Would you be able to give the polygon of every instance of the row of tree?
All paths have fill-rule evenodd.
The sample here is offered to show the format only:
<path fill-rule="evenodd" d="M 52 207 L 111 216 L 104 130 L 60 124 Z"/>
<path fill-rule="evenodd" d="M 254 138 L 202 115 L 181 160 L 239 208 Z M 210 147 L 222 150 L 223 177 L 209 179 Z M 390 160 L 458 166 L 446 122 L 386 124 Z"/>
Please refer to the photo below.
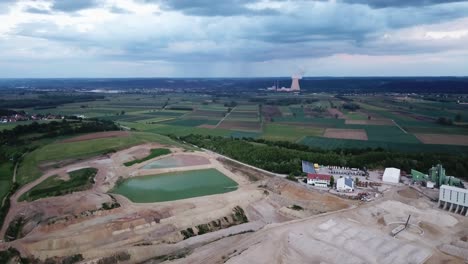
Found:
<path fill-rule="evenodd" d="M 323 150 L 289 142 L 271 141 L 260 139 L 243 139 L 229 138 L 195 135 L 191 134 L 177 139 L 208 149 L 235 159 L 276 173 L 301 175 L 301 160 L 305 160 L 326 165 L 335 165 L 361 168 L 366 167 L 372 169 L 390 167 L 397 167 L 409 173 L 411 169 L 423 171 L 427 171 L 431 166 L 438 163 L 442 163 L 449 174 L 462 178 L 468 176 L 468 167 L 466 155 L 455 155 L 440 153 L 407 153 L 391 151 L 387 151 L 382 149 L 357 149 Z"/>
<path fill-rule="evenodd" d="M 92 101 L 97 100 L 101 100 L 105 98 L 103 95 L 92 95 L 88 94 L 74 95 L 65 95 L 49 94 L 41 95 L 35 98 L 27 98 L 11 100 L 0 100 L 0 108 L 28 108 L 33 107 L 37 109 L 44 108 L 53 108 L 63 104 L 72 103 Z"/>
<path fill-rule="evenodd" d="M 81 119 L 69 121 L 65 119 L 60 122 L 55 121 L 40 124 L 36 122 L 34 122 L 28 125 L 19 125 L 12 129 L 0 131 L 0 162 L 9 161 L 14 163 L 19 160 L 23 153 L 31 151 L 38 146 L 36 143 L 39 139 L 50 138 L 58 136 L 105 131 L 119 130 L 119 127 L 111 121 L 105 120 L 81 120 Z"/>

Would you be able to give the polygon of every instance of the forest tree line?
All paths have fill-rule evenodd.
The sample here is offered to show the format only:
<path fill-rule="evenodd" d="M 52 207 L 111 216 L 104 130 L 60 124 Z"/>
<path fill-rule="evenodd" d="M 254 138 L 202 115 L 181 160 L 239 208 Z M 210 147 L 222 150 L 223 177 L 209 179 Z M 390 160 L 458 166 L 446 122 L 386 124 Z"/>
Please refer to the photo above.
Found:
<path fill-rule="evenodd" d="M 53 137 L 83 133 L 119 130 L 119 127 L 114 122 L 107 120 L 88 119 L 84 120 L 79 119 L 71 120 L 64 119 L 61 121 L 53 121 L 46 123 L 41 123 L 34 122 L 27 125 L 19 125 L 11 129 L 0 131 L 0 145 L 3 146 L 0 151 L 0 160 L 16 160 L 23 152 L 31 151 L 30 146 L 32 146 L 31 142 L 45 138 L 53 138 Z"/>
<path fill-rule="evenodd" d="M 437 163 L 441 163 L 446 169 L 448 174 L 461 178 L 467 178 L 468 172 L 467 157 L 464 155 L 455 155 L 440 153 L 408 153 L 384 150 L 382 149 L 347 149 L 325 150 L 289 142 L 247 138 L 242 139 L 195 135 L 190 135 L 178 138 L 179 139 L 197 146 L 208 149 L 240 161 L 275 173 L 299 175 L 302 173 L 301 166 L 301 160 L 304 160 L 325 165 L 334 165 L 361 168 L 376 169 L 388 167 L 397 167 L 408 173 L 413 169 L 424 172 Z"/>

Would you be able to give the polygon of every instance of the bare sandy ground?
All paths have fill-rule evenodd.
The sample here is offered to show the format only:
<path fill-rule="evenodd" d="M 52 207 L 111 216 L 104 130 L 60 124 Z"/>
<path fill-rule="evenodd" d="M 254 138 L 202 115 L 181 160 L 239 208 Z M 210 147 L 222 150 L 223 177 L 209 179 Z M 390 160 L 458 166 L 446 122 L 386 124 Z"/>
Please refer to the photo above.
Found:
<path fill-rule="evenodd" d="M 463 232 L 468 233 L 466 218 L 454 214 L 450 214 L 434 208 L 434 204 L 422 198 L 418 199 L 409 199 L 401 196 L 393 190 L 384 194 L 385 198 L 374 203 L 366 204 L 360 207 L 341 210 L 310 217 L 303 219 L 268 225 L 256 232 L 246 236 L 218 241 L 196 249 L 188 257 L 174 261 L 174 263 L 465 263 L 463 258 L 449 255 L 440 251 L 450 246 L 459 245 L 458 249 L 462 251 L 466 249 L 462 243 Z M 401 223 L 405 222 L 409 214 L 413 215 L 409 228 L 395 237 L 390 236 L 391 230 Z"/>
<path fill-rule="evenodd" d="M 180 256 L 169 263 L 414 263 L 463 263 L 463 259 L 455 254 L 463 249 L 463 236 L 468 236 L 468 223 L 466 218 L 437 209 L 434 204 L 406 187 L 389 187 L 381 199 L 368 203 L 345 200 L 322 191 L 311 190 L 299 184 L 277 177 L 268 177 L 265 173 L 240 165 L 228 164 L 213 153 L 201 151 L 187 152 L 182 149 L 153 143 L 133 147 L 107 156 L 98 157 L 59 168 L 47 170 L 42 177 L 20 189 L 13 197 L 13 206 L 7 217 L 8 223 L 20 214 L 28 220 L 24 228 L 24 237 L 9 243 L 2 243 L 1 247 L 14 246 L 24 255 L 30 255 L 42 260 L 55 256 L 62 257 L 80 253 L 87 260 L 83 263 L 96 263 L 99 259 L 121 252 L 128 252 L 132 258 L 126 263 L 160 263 L 166 256 Z M 166 202 L 137 204 L 120 195 L 108 194 L 119 177 L 125 178 L 181 170 L 191 170 L 201 168 L 216 168 L 239 184 L 238 190 L 227 193 Z M 92 190 L 73 193 L 65 196 L 40 199 L 32 202 L 15 202 L 20 195 L 54 174 L 64 175 L 68 172 L 83 167 L 94 167 L 99 169 Z M 185 239 L 180 231 L 189 228 L 197 230 L 197 226 L 230 217 L 235 206 L 243 208 L 250 222 Z M 205 164 L 191 163 L 184 167 L 160 169 L 141 169 L 154 160 L 176 156 L 194 160 L 202 160 Z M 127 167 L 123 163 L 144 154 L 157 147 L 169 147 L 173 153 Z M 412 214 L 411 227 L 394 238 L 390 236 L 390 231 L 405 219 Z M 103 203 L 112 202 L 112 195 L 122 206 L 111 210 L 99 210 Z M 304 209 L 297 211 L 290 208 L 297 204 Z"/>
<path fill-rule="evenodd" d="M 22 187 L 12 198 L 12 208 L 7 217 L 7 223 L 20 215 L 26 218 L 27 223 L 23 229 L 24 237 L 6 244 L 16 247 L 23 255 L 31 255 L 42 260 L 55 256 L 67 256 L 80 253 L 87 259 L 97 259 L 111 255 L 121 250 L 132 253 L 132 263 L 147 260 L 162 254 L 169 254 L 175 250 L 183 249 L 188 240 L 183 240 L 180 230 L 191 228 L 230 216 L 234 207 L 239 206 L 245 210 L 249 223 L 235 226 L 192 238 L 196 245 L 206 243 L 211 239 L 217 239 L 242 232 L 259 230 L 268 224 L 282 222 L 349 207 L 353 203 L 330 195 L 311 191 L 297 184 L 271 177 L 259 182 L 252 182 L 252 173 L 263 174 L 248 167 L 249 175 L 238 169 L 223 164 L 217 155 L 203 151 L 189 152 L 179 148 L 152 143 L 133 147 L 107 156 L 102 156 L 56 168 L 46 170 L 42 177 Z M 106 193 L 112 189 L 119 176 L 123 178 L 185 170 L 201 169 L 202 168 L 215 168 L 234 180 L 239 184 L 238 190 L 227 193 L 166 202 L 139 204 L 133 203 L 123 196 Z M 16 202 L 21 195 L 49 177 L 58 174 L 65 178 L 68 172 L 85 167 L 93 167 L 98 169 L 93 188 L 87 191 L 77 192 L 59 197 L 49 197 L 30 202 Z M 156 160 L 169 157 L 186 158 L 185 166 L 161 169 L 141 169 L 146 165 Z M 150 149 L 158 147 L 170 148 L 173 153 L 127 167 L 123 166 L 124 162 L 147 155 Z M 111 210 L 99 210 L 103 203 L 112 202 L 112 195 L 122 206 Z M 288 208 L 294 204 L 301 205 L 304 209 L 300 214 Z M 5 232 L 7 225 L 4 224 L 1 233 Z"/>

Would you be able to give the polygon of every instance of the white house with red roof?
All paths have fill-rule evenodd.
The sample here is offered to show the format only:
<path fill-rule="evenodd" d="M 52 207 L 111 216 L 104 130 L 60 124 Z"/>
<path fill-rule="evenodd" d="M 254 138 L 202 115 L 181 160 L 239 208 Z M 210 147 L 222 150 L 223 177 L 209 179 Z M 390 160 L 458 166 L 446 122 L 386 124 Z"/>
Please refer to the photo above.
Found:
<path fill-rule="evenodd" d="M 309 173 L 307 176 L 307 182 L 308 184 L 320 187 L 328 187 L 328 186 L 330 183 L 331 175 L 323 174 L 313 174 Z"/>

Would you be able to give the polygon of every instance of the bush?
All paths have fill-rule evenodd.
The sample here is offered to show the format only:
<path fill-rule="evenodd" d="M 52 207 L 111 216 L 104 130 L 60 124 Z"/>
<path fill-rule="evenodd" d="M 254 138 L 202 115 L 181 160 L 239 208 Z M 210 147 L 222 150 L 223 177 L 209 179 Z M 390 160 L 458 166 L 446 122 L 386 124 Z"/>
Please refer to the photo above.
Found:
<path fill-rule="evenodd" d="M 304 208 L 298 205 L 294 204 L 291 208 L 291 209 L 299 211 L 302 210 L 304 210 Z"/>
<path fill-rule="evenodd" d="M 234 211 L 233 218 L 234 221 L 242 223 L 247 223 L 248 221 L 248 219 L 244 212 L 244 210 L 239 206 L 235 206 L 233 210 Z"/>

